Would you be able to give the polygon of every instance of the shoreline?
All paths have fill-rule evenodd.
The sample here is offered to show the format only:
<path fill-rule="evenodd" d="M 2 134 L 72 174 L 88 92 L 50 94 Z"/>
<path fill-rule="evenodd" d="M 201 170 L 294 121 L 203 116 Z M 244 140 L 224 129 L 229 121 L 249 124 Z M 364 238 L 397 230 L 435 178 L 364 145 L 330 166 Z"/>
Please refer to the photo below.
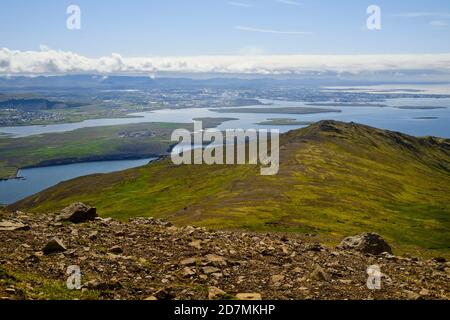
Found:
<path fill-rule="evenodd" d="M 16 176 L 12 177 L 4 178 L 0 178 L 0 182 L 4 181 L 17 180 L 23 180 L 24 177 L 17 176 L 17 174 L 20 170 L 27 169 L 33 169 L 49 167 L 69 165 L 74 164 L 89 163 L 107 161 L 118 161 L 135 160 L 139 160 L 149 158 L 153 158 L 160 159 L 165 155 L 147 154 L 141 156 L 125 155 L 111 156 L 107 156 L 89 157 L 77 159 L 63 159 L 51 160 L 45 161 L 35 165 L 25 166 L 17 169 L 16 173 Z"/>
<path fill-rule="evenodd" d="M 188 109 L 191 107 L 177 107 L 169 108 L 166 106 L 159 107 L 153 108 L 146 110 L 146 109 L 138 111 L 138 110 L 122 115 L 118 114 L 110 117 L 105 117 L 101 115 L 97 116 L 89 117 L 78 119 L 71 119 L 51 122 L 35 123 L 34 122 L 28 123 L 19 122 L 15 124 L 0 124 L 0 138 L 13 138 L 16 136 L 12 133 L 2 132 L 1 129 L 3 128 L 18 127 L 34 127 L 41 126 L 43 127 L 55 125 L 62 125 L 67 124 L 67 125 L 79 123 L 90 120 L 104 120 L 127 119 L 135 119 L 144 118 L 143 116 L 135 114 L 142 113 L 153 113 L 153 112 L 167 109 L 170 110 L 175 110 Z M 273 105 L 273 103 L 264 103 L 259 100 L 261 99 L 255 99 L 255 102 L 251 104 L 234 105 L 225 107 L 223 108 L 237 108 L 244 107 L 261 106 Z M 205 110 L 211 107 L 203 107 Z"/>
<path fill-rule="evenodd" d="M 22 178 L 17 176 L 17 175 L 20 170 L 20 168 L 15 167 L 14 166 L 15 170 L 14 174 L 7 177 L 0 177 L 0 182 L 4 181 L 13 180 L 18 180 Z"/>

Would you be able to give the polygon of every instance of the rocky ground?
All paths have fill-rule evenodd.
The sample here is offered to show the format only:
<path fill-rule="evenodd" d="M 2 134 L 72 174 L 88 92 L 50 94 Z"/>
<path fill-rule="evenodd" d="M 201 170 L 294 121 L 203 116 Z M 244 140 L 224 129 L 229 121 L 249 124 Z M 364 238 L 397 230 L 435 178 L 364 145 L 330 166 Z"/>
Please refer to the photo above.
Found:
<path fill-rule="evenodd" d="M 97 217 L 95 211 L 88 209 L 78 216 L 69 211 L 58 214 L 29 215 L 21 212 L 0 212 L 0 299 L 237 299 L 450 299 L 450 264 L 439 258 L 425 261 L 412 257 L 396 257 L 391 254 L 368 250 L 359 244 L 353 248 L 349 239 L 339 248 L 327 247 L 315 242 L 313 237 L 293 234 L 270 234 L 212 231 L 191 226 L 177 227 L 159 220 L 139 218 L 126 223 Z M 82 287 L 78 290 L 66 290 L 67 268 L 73 265 L 80 266 Z M 367 285 L 367 268 L 371 265 L 378 265 L 382 273 L 381 290 L 368 290 Z M 381 248 L 389 250 L 388 244 L 382 243 Z"/>

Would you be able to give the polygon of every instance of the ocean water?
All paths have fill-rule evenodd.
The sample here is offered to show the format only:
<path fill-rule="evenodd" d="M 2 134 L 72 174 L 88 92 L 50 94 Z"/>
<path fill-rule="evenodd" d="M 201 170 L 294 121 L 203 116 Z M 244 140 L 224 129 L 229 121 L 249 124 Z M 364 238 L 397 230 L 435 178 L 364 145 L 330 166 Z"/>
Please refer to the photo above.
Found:
<path fill-rule="evenodd" d="M 273 103 L 269 106 L 256 106 L 269 109 L 267 113 L 221 113 L 204 108 L 167 109 L 150 112 L 133 113 L 130 118 L 88 120 L 76 123 L 41 126 L 0 127 L 0 132 L 10 134 L 16 137 L 22 137 L 39 134 L 71 131 L 82 128 L 137 123 L 159 122 L 180 123 L 191 123 L 193 118 L 207 117 L 220 118 L 235 118 L 239 120 L 226 121 L 217 127 L 218 129 L 249 128 L 264 128 L 269 129 L 275 127 L 256 124 L 271 118 L 290 118 L 301 121 L 337 120 L 349 122 L 351 121 L 369 125 L 379 128 L 402 132 L 417 136 L 425 136 L 429 135 L 450 138 L 450 98 L 402 99 L 391 99 L 384 102 L 390 107 L 357 107 L 327 106 L 326 109 L 334 109 L 341 112 L 332 113 L 298 114 L 279 114 L 271 112 L 273 108 L 284 107 L 312 107 L 303 102 L 295 102 L 264 100 L 265 103 Z M 395 106 L 428 106 L 442 107 L 442 109 L 399 109 Z M 279 126 L 280 132 L 286 132 L 303 126 Z"/>

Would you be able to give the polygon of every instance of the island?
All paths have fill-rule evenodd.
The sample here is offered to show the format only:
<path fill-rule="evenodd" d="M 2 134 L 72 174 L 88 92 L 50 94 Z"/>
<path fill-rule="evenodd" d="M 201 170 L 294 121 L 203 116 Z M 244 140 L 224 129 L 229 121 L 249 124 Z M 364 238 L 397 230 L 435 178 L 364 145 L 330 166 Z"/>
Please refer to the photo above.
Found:
<path fill-rule="evenodd" d="M 394 106 L 393 108 L 409 110 L 425 110 L 442 109 L 446 109 L 446 107 L 438 106 Z"/>
<path fill-rule="evenodd" d="M 338 113 L 342 112 L 341 110 L 331 109 L 318 108 L 300 107 L 280 107 L 278 108 L 220 108 L 208 109 L 211 111 L 221 113 L 243 113 L 266 114 L 306 114 L 327 113 Z"/>
<path fill-rule="evenodd" d="M 313 122 L 307 121 L 301 121 L 291 118 L 270 118 L 266 120 L 268 121 L 263 121 L 258 123 L 254 123 L 257 125 L 261 125 L 278 126 L 283 126 L 298 125 L 298 126 L 311 124 Z"/>
<path fill-rule="evenodd" d="M 224 118 L 218 117 L 217 118 L 211 117 L 199 117 L 197 118 L 193 118 L 193 121 L 200 121 L 208 123 L 222 123 L 227 121 L 240 120 L 237 118 L 230 118 L 222 117 Z"/>
<path fill-rule="evenodd" d="M 305 105 L 311 106 L 330 107 L 334 107 L 332 106 L 339 107 L 387 107 L 387 105 L 383 104 L 363 103 L 352 103 L 332 102 L 329 102 L 325 103 L 309 103 Z"/>
<path fill-rule="evenodd" d="M 439 119 L 438 117 L 428 116 L 425 116 L 421 117 L 415 117 L 412 119 L 417 120 L 434 120 Z"/>

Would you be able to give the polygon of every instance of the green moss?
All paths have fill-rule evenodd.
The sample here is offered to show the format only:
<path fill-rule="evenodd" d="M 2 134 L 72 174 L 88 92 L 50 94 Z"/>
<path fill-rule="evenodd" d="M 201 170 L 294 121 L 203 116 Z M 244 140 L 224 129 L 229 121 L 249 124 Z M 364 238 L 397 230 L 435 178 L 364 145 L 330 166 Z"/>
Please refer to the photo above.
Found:
<path fill-rule="evenodd" d="M 71 290 L 67 289 L 65 282 L 56 280 L 46 279 L 41 276 L 17 271 L 8 271 L 2 267 L 0 267 L 0 284 L 6 287 L 10 286 L 14 286 L 17 295 L 22 298 L 28 300 L 95 300 L 99 298 L 99 293 L 95 291 L 91 291 L 83 292 L 79 290 Z"/>

